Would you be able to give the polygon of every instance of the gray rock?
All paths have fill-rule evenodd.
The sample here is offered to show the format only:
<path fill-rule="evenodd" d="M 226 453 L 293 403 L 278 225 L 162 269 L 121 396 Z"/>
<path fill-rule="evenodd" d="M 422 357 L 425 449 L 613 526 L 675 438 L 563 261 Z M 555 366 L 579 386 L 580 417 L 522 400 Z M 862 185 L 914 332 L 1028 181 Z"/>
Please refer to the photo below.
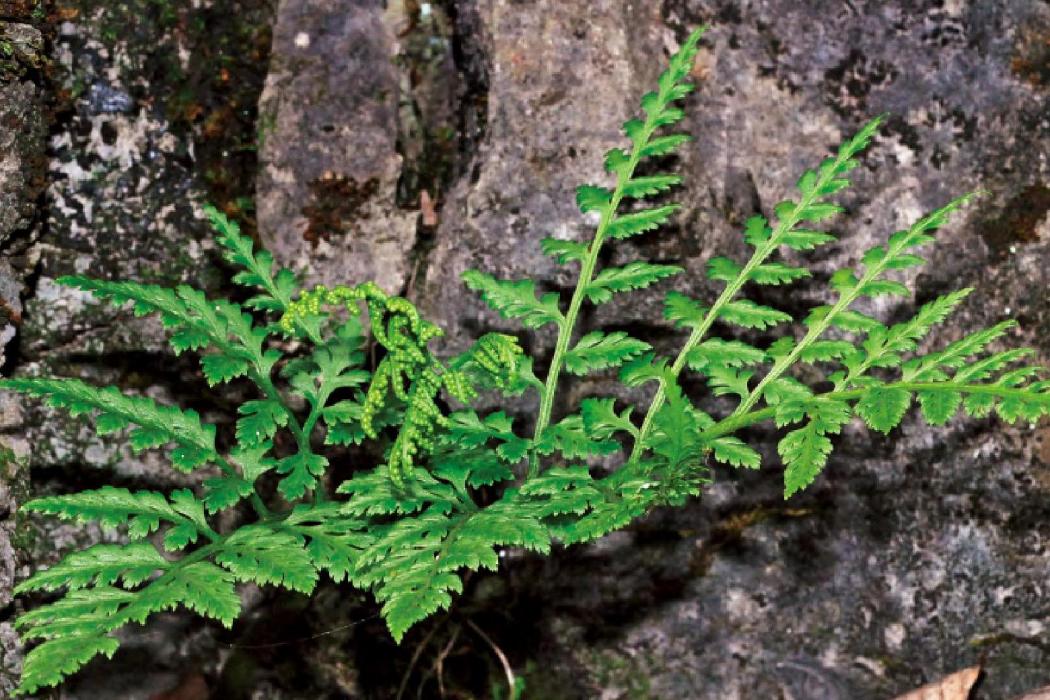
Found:
<path fill-rule="evenodd" d="M 112 34 L 108 14 L 83 12 L 79 23 L 64 23 L 56 43 L 57 79 L 72 96 L 71 113 L 51 138 L 46 232 L 32 252 L 39 272 L 25 310 L 26 320 L 21 329 L 22 373 L 72 375 L 101 384 L 116 384 L 132 390 L 157 384 L 161 375 L 179 371 L 158 319 L 134 319 L 130 313 L 56 283 L 58 276 L 75 273 L 167 284 L 205 281 L 209 233 L 200 211 L 204 191 L 191 166 L 194 145 L 189 135 L 174 134 L 162 103 L 155 100 L 133 100 L 131 92 L 145 80 L 140 34 Z M 105 470 L 152 485 L 184 485 L 188 480 L 170 468 L 162 454 L 133 456 L 119 435 L 99 438 L 84 420 L 76 420 L 34 401 L 26 403 L 24 432 L 34 445 L 30 466 Z M 163 402 L 179 401 L 163 388 L 154 396 Z M 102 370 L 82 358 L 102 359 Z M 146 363 L 128 360 L 146 356 Z"/>
<path fill-rule="evenodd" d="M 39 76 L 43 61 L 44 40 L 39 30 L 27 24 L 0 21 L 0 123 L 3 127 L 0 131 L 0 250 L 3 256 L 0 260 L 0 367 L 6 362 L 4 349 L 13 340 L 22 318 L 21 294 L 25 272 L 22 265 L 12 266 L 11 259 L 23 251 L 38 233 L 37 201 L 46 183 L 44 175 L 46 158 L 44 154 L 48 123 L 44 87 Z"/>
<path fill-rule="evenodd" d="M 380 2 L 339 2 L 332 0 L 291 0 L 279 3 L 274 34 L 271 66 L 260 108 L 263 141 L 257 197 L 259 231 L 264 242 L 284 264 L 305 270 L 310 283 L 350 284 L 373 280 L 389 292 L 399 292 L 408 279 L 410 255 L 415 240 L 417 212 L 398 210 L 394 201 L 402 160 L 396 151 L 399 77 L 393 62 L 397 47 L 390 15 Z"/>
<path fill-rule="evenodd" d="M 574 278 L 540 253 L 539 241 L 546 237 L 580 240 L 589 235 L 591 224 L 578 215 L 574 201 L 575 186 L 600 177 L 603 153 L 620 142 L 619 124 L 628 117 L 644 80 L 653 79 L 659 70 L 648 62 L 636 67 L 634 57 L 656 55 L 668 30 L 659 28 L 633 35 L 631 30 L 649 18 L 645 10 L 621 3 L 547 3 L 520 5 L 484 1 L 476 10 L 464 8 L 461 21 L 475 21 L 464 29 L 469 42 L 478 44 L 488 60 L 487 127 L 469 175 L 460 179 L 446 196 L 434 247 L 428 258 L 418 300 L 431 318 L 449 330 L 448 351 L 463 349 L 467 341 L 461 329 L 513 328 L 485 309 L 463 286 L 460 277 L 465 269 L 476 268 L 510 278 L 532 277 L 550 288 L 568 285 Z M 535 350 L 553 347 L 553 337 L 545 330 L 536 340 Z"/>
<path fill-rule="evenodd" d="M 22 658 L 22 653 L 20 641 L 11 623 L 5 621 L 0 623 L 0 692 L 10 694 L 16 687 L 21 668 Z"/>
<path fill-rule="evenodd" d="M 856 262 L 865 249 L 956 194 L 983 186 L 992 193 L 945 230 L 927 268 L 908 279 L 918 289 L 914 300 L 873 305 L 866 310 L 896 321 L 936 294 L 968 284 L 976 289 L 967 305 L 930 341 L 939 345 L 1012 314 L 1023 328 L 1010 342 L 1029 343 L 1046 358 L 1050 312 L 1046 182 L 1050 103 L 1043 74 L 1025 67 L 1050 27 L 1046 6 L 1022 2 L 991 5 L 843 4 L 820 16 L 812 3 L 672 3 L 651 16 L 614 1 L 577 7 L 557 2 L 483 6 L 481 43 L 490 61 L 489 121 L 473 180 L 458 182 L 447 199 L 420 302 L 457 337 L 489 327 L 509 328 L 456 284 L 461 271 L 471 265 L 507 278 L 530 276 L 555 289 L 571 279 L 537 254 L 543 236 L 589 237 L 571 202 L 571 186 L 600 176 L 600 152 L 620 142 L 614 130 L 655 76 L 661 55 L 689 25 L 715 21 L 698 64 L 699 92 L 687 102 L 689 130 L 698 137 L 677 163 L 688 178 L 678 225 L 610 252 L 612 263 L 643 257 L 682 264 L 689 271 L 673 284 L 706 300 L 716 291 L 701 279 L 702 266 L 713 253 L 741 255 L 740 223 L 789 194 L 796 177 L 875 113 L 892 112 L 844 201 L 849 210 L 833 227 L 849 233 L 817 262 L 816 282 L 762 299 L 797 313 L 826 300 L 825 281 L 832 270 Z M 543 631 L 533 684 L 543 697 L 889 697 L 988 656 L 982 698 L 1008 697 L 1050 679 L 1042 631 L 1045 510 L 1047 457 L 1038 457 L 1030 428 L 962 420 L 935 431 L 914 420 L 888 441 L 854 426 L 844 434 L 826 476 L 804 495 L 783 506 L 772 432 L 753 431 L 771 466 L 756 476 L 720 472 L 705 502 L 644 521 L 616 551 L 575 548 L 509 596 L 549 602 L 536 625 Z M 669 350 L 682 341 L 660 321 L 659 294 L 626 296 L 585 320 L 591 327 L 630 326 Z M 585 22 L 587 41 L 575 45 L 573 29 Z M 547 352 L 553 338 L 541 334 L 532 347 Z"/>
<path fill-rule="evenodd" d="M 29 226 L 36 212 L 36 200 L 44 185 L 42 153 L 47 132 L 47 114 L 41 107 L 45 97 L 41 88 L 28 73 L 39 68 L 42 60 L 43 38 L 37 29 L 28 25 L 0 21 L 0 122 L 5 126 L 0 132 L 0 247 L 5 247 L 13 235 Z"/>
<path fill-rule="evenodd" d="M 29 474 L 26 468 L 28 446 L 24 441 L 0 436 L 0 607 L 9 608 L 13 598 L 12 590 L 16 580 L 25 574 L 28 548 L 33 544 L 32 534 L 28 532 L 24 521 L 16 516 L 16 509 L 24 500 L 28 488 Z M 14 688 L 21 666 L 22 651 L 11 622 L 5 617 L 0 620 L 0 693 L 7 694 Z M 0 419 L 0 429 L 9 427 L 10 415 L 3 415 Z"/>
<path fill-rule="evenodd" d="M 27 273 L 23 253 L 39 233 L 37 203 L 44 186 L 45 146 L 48 124 L 45 87 L 41 74 L 45 60 L 43 36 L 38 29 L 28 24 L 6 21 L 13 18 L 30 20 L 20 9 L 0 3 L 0 94 L 0 367 L 8 364 L 7 348 L 23 320 L 21 295 Z M 16 514 L 17 506 L 24 501 L 28 485 L 28 445 L 22 437 L 0 435 L 0 609 L 10 610 L 14 581 L 24 573 L 25 548 L 33 540 Z M 8 695 L 16 683 L 21 664 L 21 649 L 7 614 L 0 616 L 0 695 Z M 21 417 L 18 408 L 0 398 L 0 434 L 19 426 Z"/>

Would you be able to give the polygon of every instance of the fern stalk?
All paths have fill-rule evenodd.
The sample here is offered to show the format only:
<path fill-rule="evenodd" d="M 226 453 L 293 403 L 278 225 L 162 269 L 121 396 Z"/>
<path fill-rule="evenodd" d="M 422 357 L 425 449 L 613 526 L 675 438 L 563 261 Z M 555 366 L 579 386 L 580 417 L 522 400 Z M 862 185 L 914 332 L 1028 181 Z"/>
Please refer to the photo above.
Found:
<path fill-rule="evenodd" d="M 787 355 L 780 357 L 755 388 L 739 405 L 732 415 L 739 415 L 745 413 L 761 398 L 766 387 L 779 378 L 788 369 L 794 365 L 805 350 L 826 331 L 836 317 L 846 310 L 852 303 L 865 294 L 865 287 L 889 268 L 889 264 L 910 247 L 909 238 L 906 234 L 900 238 L 897 243 L 891 244 L 882 259 L 866 267 L 865 272 L 859 280 L 840 294 L 840 298 L 824 316 L 810 327 L 805 335 Z M 950 212 L 973 198 L 975 194 L 968 194 L 956 199 L 938 211 L 937 214 Z M 924 228 L 923 223 L 932 219 L 928 216 L 916 224 L 906 233 L 921 232 Z"/>
<path fill-rule="evenodd" d="M 857 148 L 842 148 L 836 155 L 832 167 L 821 168 L 815 184 L 802 194 L 801 198 L 790 214 L 778 218 L 778 222 L 769 238 L 757 247 L 754 253 L 735 278 L 727 285 L 703 318 L 702 322 L 694 328 L 675 360 L 665 381 L 676 382 L 678 377 L 687 364 L 688 357 L 692 350 L 702 342 L 710 329 L 728 304 L 733 301 L 745 283 L 749 281 L 753 272 L 769 258 L 784 242 L 785 237 L 805 218 L 803 213 L 821 197 L 823 189 L 836 179 L 839 169 L 856 154 Z M 666 397 L 666 384 L 661 381 L 647 411 L 631 453 L 630 462 L 638 458 L 651 431 L 654 417 L 663 405 Z M 872 133 L 884 119 L 880 116 L 869 122 L 850 143 L 859 143 L 861 136 Z"/>
<path fill-rule="evenodd" d="M 610 200 L 610 206 L 604 209 L 581 270 L 567 313 L 559 325 L 559 332 L 554 353 L 541 396 L 541 402 L 532 442 L 538 443 L 549 423 L 559 377 L 582 303 L 586 296 L 586 290 L 591 283 L 608 227 L 615 215 L 623 198 L 625 185 L 631 180 L 641 158 L 642 150 L 657 128 L 653 115 L 647 115 L 643 133 L 644 137 L 633 146 L 628 164 L 618 175 L 616 185 Z M 536 476 L 539 470 L 538 454 L 533 450 L 527 479 Z"/>
<path fill-rule="evenodd" d="M 1005 387 L 992 384 L 981 384 L 945 382 L 913 382 L 901 381 L 886 384 L 881 388 L 890 389 L 898 389 L 913 392 L 953 392 L 1000 397 L 1006 399 L 1012 398 L 1033 401 L 1033 395 L 1029 390 Z M 739 430 L 774 418 L 777 410 L 776 406 L 768 406 L 760 409 L 734 413 L 702 431 L 702 437 L 706 440 L 732 434 Z M 835 390 L 814 395 L 811 400 L 828 400 L 853 401 L 861 399 L 869 390 L 865 388 L 839 391 Z M 1044 394 L 1042 403 L 1050 407 L 1050 394 Z"/>
<path fill-rule="evenodd" d="M 625 189 L 631 181 L 653 134 L 660 128 L 662 115 L 659 110 L 646 110 L 646 116 L 639 138 L 632 138 L 632 148 L 626 165 L 617 171 L 616 183 L 609 200 L 609 205 L 602 208 L 600 219 L 586 256 L 582 262 L 580 274 L 566 313 L 559 323 L 559 331 L 553 355 L 541 396 L 540 407 L 533 435 L 533 444 L 538 444 L 549 424 L 561 370 L 573 336 L 578 315 L 594 277 L 595 268 L 610 225 L 614 220 L 625 195 Z M 673 81 L 661 85 L 657 99 L 665 105 L 675 100 L 673 93 L 676 85 Z M 531 479 L 539 473 L 539 455 L 534 449 L 530 455 L 530 463 L 527 478 Z M 692 51 L 706 27 L 700 27 L 692 33 L 687 43 Z"/>
<path fill-rule="evenodd" d="M 306 422 L 300 424 L 295 413 L 286 403 L 269 376 L 263 373 L 262 369 L 257 366 L 249 374 L 250 379 L 256 384 L 266 397 L 279 405 L 287 417 L 287 426 L 296 441 L 298 451 L 303 454 L 311 454 L 310 435 L 320 413 L 319 407 L 315 406 L 308 417 Z M 315 490 L 315 502 L 323 502 L 329 498 L 323 483 L 319 481 Z"/>

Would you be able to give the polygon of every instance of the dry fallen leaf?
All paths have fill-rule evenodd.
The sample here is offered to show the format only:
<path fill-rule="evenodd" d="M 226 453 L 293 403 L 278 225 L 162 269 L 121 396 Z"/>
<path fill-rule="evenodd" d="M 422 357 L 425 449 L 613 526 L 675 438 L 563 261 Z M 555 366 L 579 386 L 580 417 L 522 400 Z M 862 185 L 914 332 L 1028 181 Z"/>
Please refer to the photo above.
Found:
<path fill-rule="evenodd" d="M 940 680 L 900 696 L 894 700 L 967 700 L 981 670 L 978 665 L 955 673 Z"/>
<path fill-rule="evenodd" d="M 1050 700 L 1050 686 L 1045 686 L 1045 687 L 1032 691 L 1015 700 Z"/>
<path fill-rule="evenodd" d="M 437 226 L 439 221 L 434 201 L 427 190 L 422 190 L 420 194 L 420 206 L 422 213 L 423 226 L 432 228 Z"/>

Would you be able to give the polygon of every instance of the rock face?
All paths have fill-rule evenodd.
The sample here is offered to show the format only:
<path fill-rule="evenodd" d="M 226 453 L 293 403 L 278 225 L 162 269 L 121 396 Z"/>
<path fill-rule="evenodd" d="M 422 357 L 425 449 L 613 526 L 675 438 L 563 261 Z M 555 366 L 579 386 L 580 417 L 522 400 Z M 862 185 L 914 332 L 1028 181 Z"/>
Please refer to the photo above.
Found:
<path fill-rule="evenodd" d="M 941 343 L 1008 313 L 1021 314 L 1021 338 L 1046 353 L 1047 300 L 1030 292 L 1046 285 L 1046 83 L 1040 69 L 1048 13 L 1026 2 L 986 6 L 846 3 L 822 18 L 806 3 L 670 3 L 657 10 L 626 3 L 477 3 L 456 5 L 460 57 L 484 56 L 487 117 L 471 163 L 442 197 L 441 221 L 422 269 L 418 302 L 450 332 L 449 351 L 470 333 L 507 326 L 464 291 L 457 278 L 470 266 L 511 278 L 528 276 L 557 291 L 572 278 L 538 253 L 543 236 L 582 239 L 590 230 L 571 202 L 573 186 L 600 176 L 601 154 L 619 140 L 617 129 L 659 71 L 659 61 L 690 25 L 715 23 L 696 71 L 702 87 L 688 105 L 689 128 L 698 138 L 678 164 L 688 179 L 678 226 L 609 253 L 611 264 L 642 257 L 679 263 L 690 271 L 675 282 L 682 290 L 709 295 L 699 271 L 714 252 L 740 253 L 740 223 L 754 212 L 768 212 L 801 172 L 875 113 L 893 114 L 846 199 L 848 236 L 818 263 L 817 281 L 780 306 L 798 312 L 823 299 L 826 276 L 892 231 L 964 190 L 982 187 L 992 192 L 981 211 L 949 229 L 928 270 L 915 279 L 915 300 L 868 309 L 889 318 L 905 317 L 917 303 L 962 284 L 976 287 L 969 304 L 938 336 Z M 520 634 L 537 642 L 519 653 L 544 670 L 528 679 L 541 697 L 886 697 L 972 662 L 985 649 L 988 659 L 987 697 L 1003 697 L 1046 680 L 1045 656 L 1030 639 L 1041 630 L 1038 571 L 1047 564 L 1039 538 L 1040 518 L 1017 516 L 1017 504 L 1041 502 L 1046 461 L 1027 431 L 962 420 L 941 433 L 911 423 L 891 442 L 855 428 L 844 437 L 828 476 L 807 495 L 783 506 L 775 469 L 758 477 L 723 474 L 704 503 L 651 520 L 590 550 L 576 550 L 510 574 L 493 606 L 526 599 L 542 611 L 522 606 L 503 639 Z M 587 321 L 597 328 L 624 324 L 675 345 L 660 317 L 656 294 L 604 308 Z M 531 338 L 533 352 L 549 352 L 553 338 Z M 990 457 L 998 477 L 986 477 Z"/>
<path fill-rule="evenodd" d="M 183 3 L 72 1 L 53 4 L 34 1 L 0 4 L 0 289 L 0 325 L 0 347 L 18 331 L 3 374 L 60 374 L 150 395 L 162 401 L 194 403 L 205 390 L 195 373 L 169 351 L 160 324 L 96 302 L 55 282 L 59 276 L 76 273 L 167 283 L 189 282 L 213 290 L 221 277 L 210 261 L 210 231 L 199 211 L 206 199 L 236 211 L 238 168 L 243 164 L 242 139 L 252 140 L 261 78 L 241 70 L 234 90 L 230 74 L 252 60 L 255 26 L 268 27 L 263 2 Z M 69 491 L 111 482 L 165 488 L 191 483 L 171 469 L 163 454 L 133 456 L 120 436 L 102 440 L 81 420 L 5 394 L 0 400 L 0 604 L 4 609 L 0 630 L 0 695 L 6 696 L 17 679 L 20 650 L 8 620 L 24 603 L 11 604 L 10 579 L 25 577 L 32 566 L 53 564 L 63 550 L 117 537 L 101 530 L 14 517 L 26 491 L 25 475 L 34 470 L 33 492 Z M 197 645 L 176 619 L 168 650 L 150 647 L 146 655 L 166 661 L 144 669 L 131 652 L 125 671 L 80 679 L 69 687 L 74 697 L 150 697 L 175 685 Z M 12 559 L 5 535 L 16 532 L 21 561 Z M 230 134 L 245 122 L 252 129 L 232 146 Z M 214 641 L 211 629 L 197 635 Z M 21 17 L 25 24 L 5 21 Z"/>
<path fill-rule="evenodd" d="M 816 259 L 814 281 L 759 299 L 797 315 L 826 299 L 826 279 L 884 237 L 955 195 L 978 187 L 989 193 L 944 230 L 928 265 L 909 279 L 916 296 L 867 309 L 897 321 L 934 296 L 965 285 L 975 288 L 965 305 L 929 342 L 937 346 L 1008 315 L 1020 321 L 1010 343 L 1030 345 L 1050 363 L 1050 76 L 1050 6 L 1028 0 L 847 2 L 822 5 L 795 0 L 630 2 L 281 0 L 273 20 L 273 58 L 257 118 L 250 104 L 263 85 L 265 4 L 231 0 L 113 3 L 79 0 L 45 21 L 0 23 L 18 58 L 12 65 L 0 42 L 0 119 L 18 126 L 0 136 L 0 337 L 20 331 L 6 371 L 74 374 L 202 408 L 213 398 L 194 365 L 168 355 L 159 326 L 104 310 L 53 282 L 70 271 L 164 282 L 190 281 L 220 293 L 223 283 L 198 206 L 209 198 L 250 225 L 254 146 L 260 150 L 256 197 L 258 234 L 284 262 L 304 268 L 311 283 L 376 281 L 410 296 L 447 329 L 446 352 L 487 329 L 513 329 L 487 310 L 458 280 L 470 266 L 507 278 L 532 277 L 546 290 L 564 290 L 575 274 L 539 254 L 541 238 L 585 239 L 591 228 L 572 203 L 575 185 L 602 179 L 601 155 L 622 141 L 618 130 L 690 27 L 710 22 L 684 124 L 697 137 L 673 166 L 686 177 L 676 222 L 656 233 L 609 247 L 608 265 L 641 258 L 682 265 L 688 271 L 667 285 L 709 300 L 715 290 L 701 275 L 711 254 L 740 255 L 742 221 L 781 200 L 799 175 L 874 114 L 891 114 L 842 201 L 848 211 L 833 226 L 846 234 Z M 500 575 L 475 578 L 449 621 L 435 620 L 394 649 L 367 604 L 344 589 L 322 591 L 311 603 L 249 594 L 249 614 L 228 645 L 185 617 L 166 618 L 108 666 L 88 669 L 66 697 L 143 697 L 206 680 L 218 697 L 392 697 L 405 676 L 434 693 L 433 665 L 446 645 L 448 682 L 487 693 L 492 648 L 460 622 L 474 620 L 525 677 L 529 696 L 548 698 L 887 698 L 984 659 L 986 675 L 975 698 L 1008 698 L 1050 681 L 1045 624 L 1050 541 L 1050 428 L 958 419 L 936 431 L 911 418 L 888 439 L 853 425 L 841 435 L 826 474 L 802 495 L 784 503 L 773 430 L 750 431 L 768 466 L 756 474 L 721 471 L 702 502 L 657 514 L 600 542 L 543 559 L 509 556 Z M 0 459 L 9 477 L 0 494 L 0 516 L 19 499 L 18 466 L 36 468 L 34 490 L 67 490 L 108 481 L 161 487 L 177 483 L 160 457 L 138 458 L 48 410 L 3 399 L 0 426 L 6 440 L 36 447 Z M 661 320 L 660 293 L 627 295 L 583 319 L 587 328 L 629 328 L 669 352 L 683 340 Z M 48 31 L 63 100 L 44 165 L 43 77 L 36 72 Z M 102 533 L 67 527 L 39 532 L 21 547 L 33 564 L 52 562 L 51 544 L 98 540 Z M 18 566 L 4 520 L 0 534 L 0 598 Z M 17 667 L 17 641 L 2 621 L 3 674 Z M 538 358 L 549 354 L 554 338 L 542 333 L 525 341 Z M 600 390 L 610 383 L 588 379 L 566 393 Z"/>
<path fill-rule="evenodd" d="M 390 292 L 399 292 L 406 283 L 419 213 L 399 210 L 394 201 L 403 158 L 397 154 L 399 75 L 394 63 L 397 40 L 382 1 L 348 3 L 324 0 L 302 2 L 281 2 L 276 20 L 271 67 L 260 106 L 262 143 L 258 206 L 259 229 L 263 241 L 283 264 L 306 270 L 310 282 L 331 284 L 372 280 Z"/>
<path fill-rule="evenodd" d="M 22 291 L 33 264 L 27 250 L 40 234 L 39 198 L 46 182 L 44 175 L 46 160 L 44 150 L 48 126 L 45 40 L 35 3 L 12 5 L 0 2 L 0 368 L 17 362 L 17 353 L 8 349 L 23 321 Z M 21 414 L 16 405 L 0 400 L 0 609 L 11 610 L 13 583 L 21 575 L 26 556 L 23 547 L 27 542 L 15 512 L 28 490 L 27 442 L 22 436 L 2 434 L 21 427 Z M 20 666 L 21 648 L 8 615 L 5 611 L 0 617 L 0 694 L 6 695 L 12 688 Z"/>
<path fill-rule="evenodd" d="M 0 367 L 5 363 L 4 349 L 14 336 L 16 327 L 22 320 L 21 292 L 26 262 L 19 258 L 38 231 L 38 199 L 46 183 L 44 148 L 47 126 L 45 86 L 41 70 L 45 61 L 43 34 L 32 23 L 30 14 L 7 14 L 3 17 L 21 21 L 0 20 L 0 122 L 4 127 L 0 134 L 0 250 L 5 252 L 0 264 Z"/>
<path fill-rule="evenodd" d="M 699 271 L 712 252 L 740 253 L 740 222 L 782 198 L 799 174 L 873 114 L 892 113 L 845 202 L 849 212 L 835 225 L 850 233 L 817 264 L 816 283 L 768 300 L 796 313 L 824 298 L 826 276 L 893 231 L 966 189 L 989 189 L 979 213 L 970 212 L 944 233 L 912 301 L 868 309 L 887 318 L 905 318 L 916 304 L 961 285 L 976 287 L 967 307 L 936 335 L 940 344 L 1011 313 L 1022 323 L 1016 338 L 1048 356 L 1047 160 L 1048 99 L 1045 68 L 1048 8 L 1030 3 L 842 4 L 819 18 L 810 3 L 669 3 L 657 14 L 640 14 L 635 3 L 536 3 L 501 12 L 502 3 L 483 4 L 476 14 L 491 79 L 488 126 L 471 182 L 459 182 L 445 205 L 421 303 L 446 324 L 471 330 L 503 325 L 454 283 L 468 265 L 507 277 L 533 276 L 557 290 L 566 279 L 535 252 L 543 236 L 576 237 L 584 229 L 570 202 L 570 185 L 600 176 L 598 162 L 629 106 L 653 79 L 659 56 L 689 25 L 714 22 L 697 70 L 701 88 L 686 108 L 696 141 L 678 163 L 688 180 L 679 227 L 610 254 L 614 263 L 640 256 L 681 264 L 689 270 L 675 284 L 710 299 Z M 518 622 L 540 615 L 526 635 L 538 669 L 530 689 L 542 697 L 886 698 L 988 656 L 981 697 L 1007 697 L 1045 681 L 1049 673 L 1044 649 L 1032 640 L 1043 631 L 1041 570 L 1045 567 L 1045 433 L 962 420 L 941 432 L 910 423 L 889 441 L 856 428 L 843 435 L 826 476 L 803 496 L 783 505 L 775 466 L 756 476 L 717 472 L 717 483 L 703 503 L 660 515 L 587 551 L 573 550 L 515 578 L 506 595 L 542 608 L 521 610 Z M 589 319 L 595 326 L 614 327 L 629 319 L 636 333 L 667 337 L 656 304 L 632 298 Z M 774 435 L 756 431 L 751 437 L 771 446 Z M 549 350 L 551 339 L 540 337 L 534 349 Z"/>

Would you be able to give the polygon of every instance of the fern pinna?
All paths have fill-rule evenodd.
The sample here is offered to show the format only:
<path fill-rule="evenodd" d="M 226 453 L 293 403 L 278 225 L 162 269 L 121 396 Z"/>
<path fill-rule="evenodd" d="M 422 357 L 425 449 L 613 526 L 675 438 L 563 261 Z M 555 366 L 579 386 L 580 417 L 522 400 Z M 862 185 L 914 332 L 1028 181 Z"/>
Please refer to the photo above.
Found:
<path fill-rule="evenodd" d="M 748 285 L 787 285 L 811 274 L 780 257 L 784 250 L 807 251 L 837 240 L 818 226 L 842 210 L 828 199 L 849 185 L 848 175 L 880 126 L 876 118 L 798 181 L 796 196 L 747 221 L 743 235 L 752 252 L 747 260 L 710 259 L 706 275 L 724 287 L 713 301 L 666 293 L 665 319 L 688 334 L 675 358 L 658 356 L 648 343 L 622 332 L 579 331 L 580 311 L 682 273 L 680 267 L 637 261 L 618 267 L 599 267 L 604 246 L 648 232 L 673 218 L 678 206 L 646 202 L 680 184 L 676 174 L 638 174 L 639 165 L 672 153 L 691 139 L 670 129 L 684 116 L 675 104 L 690 92 L 689 76 L 702 30 L 690 34 L 641 105 L 643 116 L 623 124 L 629 147 L 607 152 L 608 184 L 579 187 L 578 206 L 598 219 L 589 242 L 545 239 L 543 251 L 580 272 L 571 297 L 538 292 L 532 280 L 501 281 L 482 271 L 468 271 L 463 279 L 493 310 L 530 328 L 554 326 L 558 339 L 542 380 L 514 336 L 488 333 L 460 356 L 442 359 L 428 348 L 441 333 L 405 299 L 388 295 L 373 284 L 299 292 L 295 275 L 280 268 L 221 214 L 209 209 L 227 260 L 240 270 L 233 281 L 257 292 L 243 304 L 209 298 L 196 290 L 68 277 L 61 282 L 145 314 L 159 313 L 176 353 L 200 350 L 203 375 L 213 385 L 246 378 L 258 393 L 239 408 L 233 450 L 219 451 L 215 429 L 194 413 L 69 379 L 17 378 L 2 381 L 2 388 L 40 396 L 75 415 L 94 414 L 99 433 L 125 431 L 134 451 L 167 447 L 174 469 L 204 474 L 200 489 L 164 493 L 111 487 L 30 501 L 28 511 L 120 528 L 127 544 L 97 544 L 20 583 L 18 593 L 64 591 L 64 595 L 23 614 L 16 623 L 25 640 L 40 642 L 25 656 L 20 693 L 59 683 L 95 656 L 115 653 L 119 628 L 181 605 L 230 627 L 241 609 L 238 582 L 270 584 L 309 594 L 322 575 L 373 591 L 395 639 L 462 591 L 462 570 L 497 569 L 501 546 L 548 552 L 553 543 L 582 543 L 624 526 L 656 505 L 677 504 L 699 493 L 708 479 L 708 460 L 756 469 L 761 456 L 736 434 L 762 420 L 788 429 L 779 442 L 786 498 L 810 484 L 825 466 L 835 436 L 855 414 L 876 431 L 890 432 L 916 398 L 927 422 L 943 425 L 962 407 L 969 415 L 1033 421 L 1050 410 L 1050 381 L 1038 379 L 1041 368 L 1018 364 L 1031 350 L 989 351 L 1014 325 L 1008 321 L 929 352 L 918 351 L 924 336 L 966 298 L 966 289 L 926 303 L 911 319 L 890 326 L 853 308 L 861 298 L 910 294 L 893 273 L 923 263 L 917 252 L 971 195 L 950 202 L 864 254 L 857 267 L 830 276 L 831 302 L 808 313 L 801 338 L 787 333 L 764 348 L 716 333 L 734 328 L 767 330 L 793 321 L 788 314 L 741 297 Z M 561 373 L 581 375 L 615 369 L 628 388 L 652 384 L 653 396 L 644 410 L 604 397 L 588 397 L 575 408 L 557 400 Z M 376 440 L 385 458 L 329 491 L 326 446 L 358 444 Z M 481 391 L 509 397 L 535 392 L 540 406 L 530 435 L 504 411 L 480 413 L 470 407 Z M 685 370 L 702 379 L 728 410 L 716 417 L 699 409 L 680 387 Z M 817 391 L 791 374 L 801 363 L 822 377 Z M 367 336 L 380 348 L 378 365 L 369 370 L 364 351 Z M 214 516 L 236 507 L 239 526 L 218 527 Z M 603 472 L 593 466 L 598 455 L 617 467 Z M 555 421 L 555 405 L 569 410 Z"/>

